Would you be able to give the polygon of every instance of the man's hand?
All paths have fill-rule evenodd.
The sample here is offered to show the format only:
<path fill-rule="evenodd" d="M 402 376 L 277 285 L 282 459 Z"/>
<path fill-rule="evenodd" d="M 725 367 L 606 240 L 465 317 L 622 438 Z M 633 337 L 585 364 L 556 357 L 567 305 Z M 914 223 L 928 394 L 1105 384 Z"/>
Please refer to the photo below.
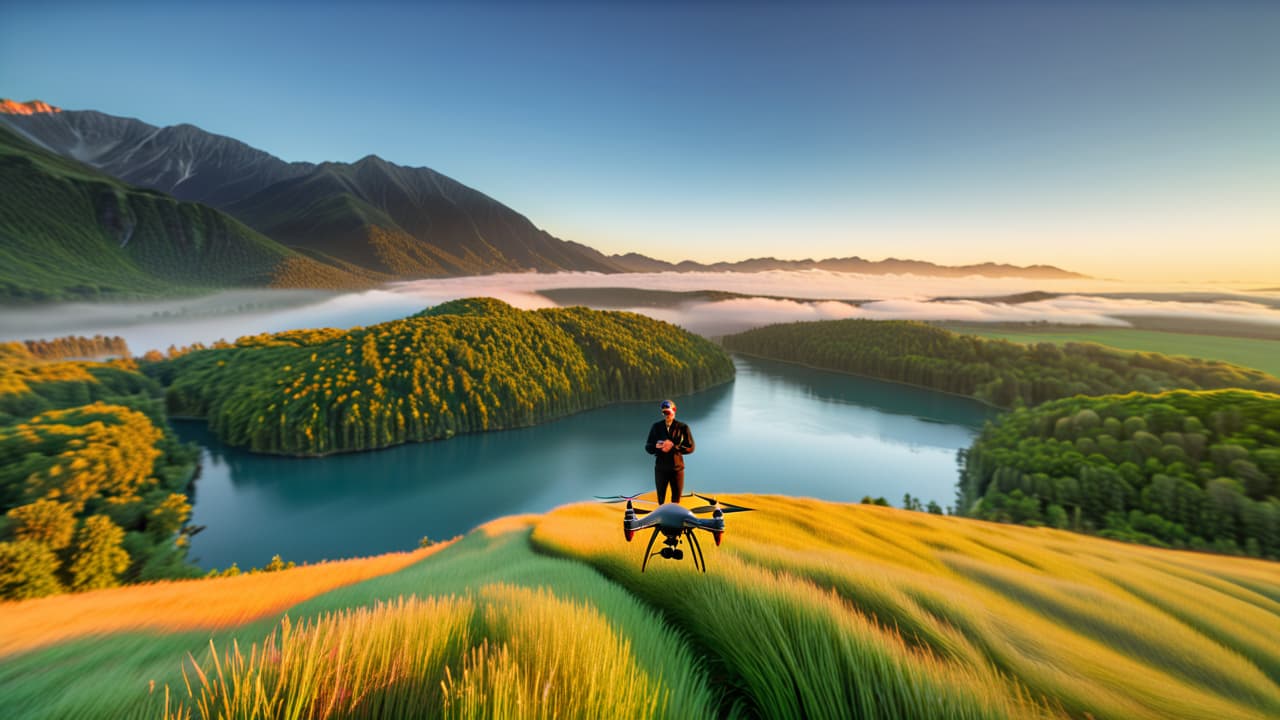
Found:
<path fill-rule="evenodd" d="M 665 440 L 658 444 L 659 449 L 664 452 L 668 452 L 674 447 L 674 443 L 670 439 Z"/>

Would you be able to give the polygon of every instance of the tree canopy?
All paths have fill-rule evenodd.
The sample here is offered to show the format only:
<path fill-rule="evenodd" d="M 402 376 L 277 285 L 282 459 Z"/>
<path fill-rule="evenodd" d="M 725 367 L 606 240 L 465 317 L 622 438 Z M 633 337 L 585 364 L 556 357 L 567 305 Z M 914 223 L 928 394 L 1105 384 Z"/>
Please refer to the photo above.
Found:
<path fill-rule="evenodd" d="M 460 433 L 520 427 L 614 402 L 650 399 L 694 391 L 733 379 L 733 362 L 719 347 L 676 326 L 632 313 L 595 311 L 580 307 L 523 311 L 491 298 L 474 298 L 445 303 L 404 319 L 363 328 L 302 330 L 245 337 L 230 346 L 196 350 L 142 365 L 145 373 L 168 385 L 168 407 L 176 414 L 204 417 L 222 441 L 258 452 L 309 455 L 379 448 L 409 442 L 447 438 Z"/>
<path fill-rule="evenodd" d="M 1155 392 L 1181 388 L 1197 390 L 1238 387 L 1280 393 L 1280 380 L 1263 372 L 1223 362 L 1168 356 L 1157 353 L 1119 351 L 1092 343 L 1041 343 L 1030 346 L 960 334 L 919 322 L 852 319 L 772 325 L 723 338 L 727 349 L 823 368 L 860 374 L 970 396 L 1003 408 L 1036 405 L 1045 401 L 1079 394 L 1096 395 L 1130 391 Z"/>
<path fill-rule="evenodd" d="M 185 563 L 185 538 L 178 534 L 191 513 L 186 492 L 195 468 L 196 450 L 180 444 L 167 424 L 162 403 L 163 387 L 136 371 L 129 359 L 104 363 L 78 362 L 43 362 L 21 343 L 0 344 L 0 598 L 35 597 L 68 589 L 82 590 L 138 580 L 195 575 L 199 570 Z M 83 348 L 77 337 L 46 343 L 43 348 Z"/>
<path fill-rule="evenodd" d="M 1280 559 L 1280 395 L 1237 390 L 1071 397 L 1013 412 L 988 425 L 970 449 L 963 452 L 958 506 L 963 514 L 1000 521 L 1068 527 L 1151 544 L 1209 549 Z"/>

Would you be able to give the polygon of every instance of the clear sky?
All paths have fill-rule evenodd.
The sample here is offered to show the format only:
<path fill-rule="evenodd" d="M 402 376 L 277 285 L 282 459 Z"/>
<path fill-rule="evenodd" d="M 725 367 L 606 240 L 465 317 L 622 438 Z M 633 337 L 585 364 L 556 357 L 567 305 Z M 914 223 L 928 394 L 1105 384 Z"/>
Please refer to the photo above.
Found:
<path fill-rule="evenodd" d="M 239 139 L 288 160 L 355 160 L 372 153 L 402 165 L 431 167 L 507 203 L 553 234 L 611 252 L 638 251 L 668 260 L 858 256 L 914 258 L 950 264 L 986 261 L 1053 264 L 1098 276 L 1171 281 L 1235 280 L 1280 285 L 1280 2 L 1205 2 L 827 3 L 451 3 L 47 2 L 0 1 L 0 96 L 140 118 L 157 126 L 185 122 Z"/>

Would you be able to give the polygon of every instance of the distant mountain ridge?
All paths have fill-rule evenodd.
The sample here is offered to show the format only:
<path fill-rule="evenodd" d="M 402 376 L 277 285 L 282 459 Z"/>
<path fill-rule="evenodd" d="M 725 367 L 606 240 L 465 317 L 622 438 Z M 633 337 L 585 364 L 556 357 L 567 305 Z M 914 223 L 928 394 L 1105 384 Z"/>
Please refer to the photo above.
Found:
<path fill-rule="evenodd" d="M 35 106 L 9 102 L 4 108 L 22 107 L 22 113 L 0 114 L 0 119 L 26 139 L 52 152 L 84 163 L 131 184 L 216 207 L 284 245 L 320 261 L 349 270 L 353 266 L 394 279 L 534 270 L 620 272 L 604 255 L 581 244 L 563 241 L 534 226 L 526 217 L 486 195 L 430 169 L 401 167 L 371 155 L 355 163 L 289 163 L 234 139 L 185 125 L 160 128 L 138 120 L 89 111 L 26 112 Z"/>
<path fill-rule="evenodd" d="M 0 123 L 0 245 L 0 301 L 36 301 L 115 298 L 163 295 L 182 291 L 236 287 L 298 287 L 349 288 L 372 287 L 385 279 L 357 269 L 344 269 L 317 262 L 283 246 L 215 208 L 198 203 L 182 201 L 156 191 L 137 188 L 76 161 L 35 146 Z"/>
<path fill-rule="evenodd" d="M 784 260 L 770 257 L 749 259 L 736 262 L 721 262 L 706 264 L 689 261 L 669 263 L 633 253 L 623 255 L 613 255 L 608 258 L 627 272 L 759 272 L 779 270 L 824 270 L 834 272 L 866 274 L 911 274 L 950 277 L 961 277 L 971 275 L 1049 279 L 1084 278 L 1088 276 L 1047 265 L 1016 266 L 989 262 L 959 266 L 946 266 L 924 261 L 890 258 L 879 261 L 873 261 L 854 256 L 843 258 Z"/>
<path fill-rule="evenodd" d="M 206 132 L 192 125 L 185 124 L 161 128 L 136 119 L 119 117 L 93 111 L 58 111 L 1 115 L 11 127 L 28 140 L 59 155 L 77 160 L 133 185 L 164 192 L 178 199 L 200 202 L 220 208 L 277 182 L 310 172 L 315 166 L 310 163 L 288 163 L 232 138 Z"/>
<path fill-rule="evenodd" d="M 997 277 L 1070 278 L 1083 276 L 1048 266 L 1021 267 L 989 263 L 954 268 L 916 260 L 868 261 L 858 257 L 796 260 L 765 258 L 706 264 L 689 261 L 671 263 L 636 254 L 607 255 L 580 243 L 562 240 L 535 226 L 527 217 L 480 192 L 431 169 L 402 167 L 371 154 L 357 162 L 289 163 L 235 139 L 207 132 L 190 124 L 162 127 L 94 111 L 64 110 L 37 100 L 21 103 L 0 98 L 0 123 L 41 148 L 87 165 L 127 183 L 219 209 L 290 250 L 349 275 L 382 280 L 530 271 L 645 272 L 748 272 L 815 269 L 873 274 L 904 273 L 945 276 L 982 275 Z"/>

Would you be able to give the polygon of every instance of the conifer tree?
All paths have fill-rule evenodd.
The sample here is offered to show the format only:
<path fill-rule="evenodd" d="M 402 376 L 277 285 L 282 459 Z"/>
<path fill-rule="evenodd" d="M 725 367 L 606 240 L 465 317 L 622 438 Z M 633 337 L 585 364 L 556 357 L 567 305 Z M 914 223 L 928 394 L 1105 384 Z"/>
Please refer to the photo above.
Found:
<path fill-rule="evenodd" d="M 60 593 L 63 589 L 56 575 L 59 566 L 58 559 L 52 550 L 44 544 L 28 540 L 0 543 L 0 598 L 16 600 L 40 597 Z"/>
<path fill-rule="evenodd" d="M 129 556 L 122 546 L 124 531 L 104 515 L 95 515 L 87 518 L 77 537 L 70 571 L 72 590 L 82 591 L 116 586 L 120 584 L 120 575 L 129 567 Z"/>
<path fill-rule="evenodd" d="M 13 523 L 12 530 L 15 539 L 40 543 L 55 551 L 63 549 L 70 544 L 75 528 L 75 518 L 72 508 L 64 503 L 43 499 L 36 502 L 11 509 L 7 515 Z"/>

